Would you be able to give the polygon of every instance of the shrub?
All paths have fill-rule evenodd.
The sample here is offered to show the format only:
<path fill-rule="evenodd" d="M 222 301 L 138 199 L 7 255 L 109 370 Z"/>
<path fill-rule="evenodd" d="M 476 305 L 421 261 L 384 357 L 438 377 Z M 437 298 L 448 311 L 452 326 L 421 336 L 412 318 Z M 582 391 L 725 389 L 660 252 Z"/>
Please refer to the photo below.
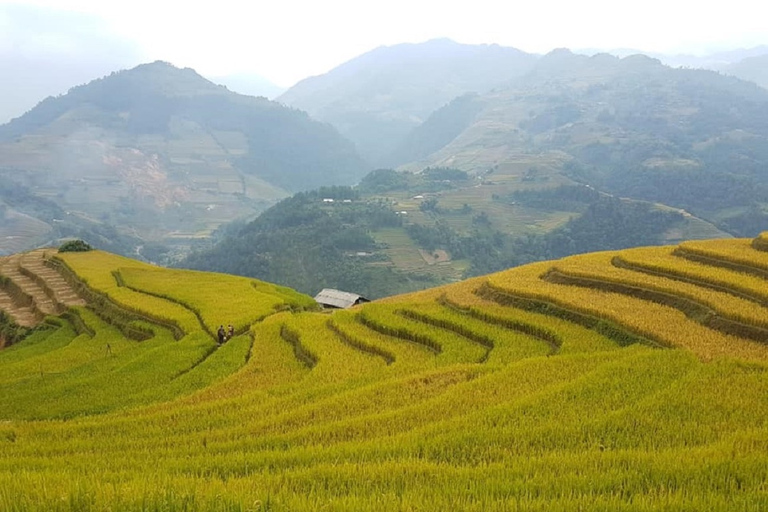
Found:
<path fill-rule="evenodd" d="M 59 252 L 85 252 L 93 250 L 92 246 L 84 241 L 79 239 L 75 240 L 71 240 L 64 243 L 59 247 Z"/>

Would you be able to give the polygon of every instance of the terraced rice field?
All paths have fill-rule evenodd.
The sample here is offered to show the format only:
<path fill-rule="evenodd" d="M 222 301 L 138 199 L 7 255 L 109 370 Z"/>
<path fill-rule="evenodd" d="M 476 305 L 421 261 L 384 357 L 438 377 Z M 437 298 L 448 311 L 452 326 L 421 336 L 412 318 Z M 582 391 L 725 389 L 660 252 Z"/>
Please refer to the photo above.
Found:
<path fill-rule="evenodd" d="M 161 269 L 104 253 L 36 254 L 14 258 L 33 282 L 51 283 L 49 297 L 66 297 L 62 282 L 81 295 L 66 311 L 20 343 L 0 351 L 0 482 L 0 510 L 280 510 L 492 510 L 638 510 L 768 510 L 768 280 L 763 236 L 755 240 L 722 240 L 590 254 L 530 265 L 438 288 L 385 299 L 346 311 L 316 312 L 310 299 L 283 288 L 239 277 Z M 219 348 L 211 334 L 217 324 L 233 321 L 238 335 Z"/>
<path fill-rule="evenodd" d="M 11 208 L 5 208 L 4 212 L 0 212 L 0 254 L 10 254 L 22 251 L 34 244 L 35 240 L 44 239 L 52 229 L 50 225 L 42 221 L 30 216 L 16 211 Z"/>

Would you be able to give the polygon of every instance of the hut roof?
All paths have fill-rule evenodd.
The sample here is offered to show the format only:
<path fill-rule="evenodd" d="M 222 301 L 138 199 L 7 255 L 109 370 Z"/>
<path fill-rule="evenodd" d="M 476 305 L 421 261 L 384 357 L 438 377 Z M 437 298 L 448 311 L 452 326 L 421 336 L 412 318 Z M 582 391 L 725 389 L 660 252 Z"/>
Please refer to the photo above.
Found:
<path fill-rule="evenodd" d="M 315 301 L 323 305 L 339 308 L 348 308 L 360 302 L 368 302 L 368 300 L 358 294 L 332 289 L 325 288 L 315 296 Z"/>

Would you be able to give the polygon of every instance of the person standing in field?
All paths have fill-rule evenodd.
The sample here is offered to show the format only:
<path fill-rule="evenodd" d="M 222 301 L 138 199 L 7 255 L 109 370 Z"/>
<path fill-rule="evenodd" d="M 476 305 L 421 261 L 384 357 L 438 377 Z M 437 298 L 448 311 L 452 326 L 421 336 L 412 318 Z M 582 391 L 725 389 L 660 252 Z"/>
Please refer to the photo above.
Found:
<path fill-rule="evenodd" d="M 232 324 L 229 324 L 228 327 L 228 332 L 227 337 L 228 341 L 230 338 L 231 340 L 234 335 L 234 328 Z"/>
<path fill-rule="evenodd" d="M 218 344 L 221 345 L 223 344 L 226 338 L 226 334 L 222 323 L 219 328 L 217 333 L 218 335 Z"/>

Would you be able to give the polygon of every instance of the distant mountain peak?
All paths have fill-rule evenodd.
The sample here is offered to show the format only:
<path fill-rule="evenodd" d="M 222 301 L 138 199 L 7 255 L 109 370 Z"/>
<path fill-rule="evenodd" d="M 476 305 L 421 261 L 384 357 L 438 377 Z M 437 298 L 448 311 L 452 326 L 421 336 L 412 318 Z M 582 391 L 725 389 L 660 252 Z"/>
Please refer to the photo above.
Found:
<path fill-rule="evenodd" d="M 663 64 L 659 59 L 651 57 L 647 55 L 638 53 L 639 54 L 630 55 L 623 58 L 621 60 L 624 64 L 635 65 L 652 66 L 654 67 L 659 66 L 663 66 Z"/>
<path fill-rule="evenodd" d="M 150 91 L 170 97 L 177 96 L 194 96 L 202 94 L 226 94 L 226 89 L 211 82 L 199 74 L 192 68 L 179 68 L 166 61 L 157 60 L 153 62 L 139 65 L 133 68 L 116 72 L 80 87 L 92 88 L 102 86 L 110 87 L 118 84 L 125 86 L 136 88 L 143 91 Z"/>
<path fill-rule="evenodd" d="M 152 62 L 148 63 L 144 63 L 137 66 L 133 69 L 147 68 L 154 67 L 163 68 L 167 68 L 180 69 L 172 64 L 172 63 L 158 59 Z"/>
<path fill-rule="evenodd" d="M 567 56 L 569 57 L 575 55 L 570 49 L 563 47 L 557 48 L 552 50 L 543 57 L 545 59 Z"/>
<path fill-rule="evenodd" d="M 362 155 L 375 165 L 388 165 L 385 156 L 396 147 L 405 135 L 428 118 L 430 114 L 455 98 L 471 92 L 483 93 L 528 73 L 538 57 L 514 48 L 495 45 L 470 45 L 458 43 L 450 39 L 442 38 L 420 43 L 405 43 L 392 46 L 383 46 L 355 58 L 322 75 L 301 81 L 278 98 L 280 102 L 306 111 L 321 120 L 329 123 L 354 142 Z"/>
<path fill-rule="evenodd" d="M 574 76 L 585 77 L 590 76 L 594 78 L 621 73 L 652 72 L 666 68 L 659 60 L 642 54 L 634 54 L 622 58 L 608 53 L 599 53 L 589 56 L 579 53 L 574 53 L 568 49 L 560 48 L 551 51 L 539 59 L 527 79 L 535 81 L 543 77 L 561 81 L 571 80 Z"/>

